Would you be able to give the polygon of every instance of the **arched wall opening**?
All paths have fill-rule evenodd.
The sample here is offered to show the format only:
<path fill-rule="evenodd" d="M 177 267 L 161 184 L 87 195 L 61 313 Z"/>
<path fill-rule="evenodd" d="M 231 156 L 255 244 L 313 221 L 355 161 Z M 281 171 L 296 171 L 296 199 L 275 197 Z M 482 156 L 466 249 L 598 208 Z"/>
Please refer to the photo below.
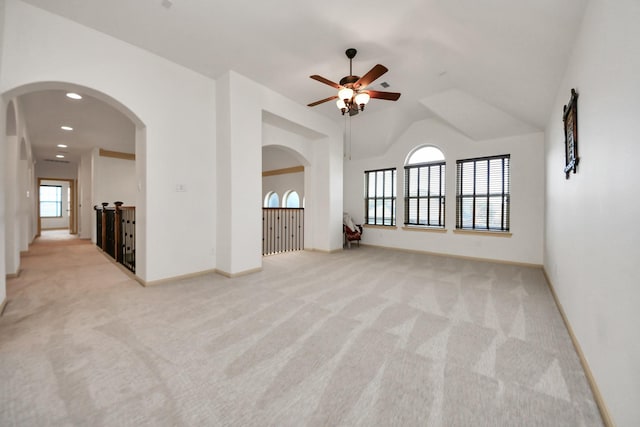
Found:
<path fill-rule="evenodd" d="M 264 198 L 269 197 L 270 204 L 264 207 L 291 208 L 303 208 L 302 203 L 303 198 L 307 193 L 307 185 L 310 162 L 299 152 L 292 148 L 282 145 L 271 144 L 262 146 L 262 193 Z M 312 215 L 305 211 L 295 213 L 297 218 L 304 218 L 303 234 L 296 233 L 294 238 L 305 242 L 305 247 L 311 247 L 311 240 L 307 237 L 312 227 Z M 300 203 L 295 206 L 288 206 L 287 202 L 291 193 L 295 193 L 300 198 Z M 266 230 L 263 223 L 263 241 L 268 238 L 264 234 Z M 276 196 L 278 200 L 274 207 L 274 203 Z"/>
<path fill-rule="evenodd" d="M 18 238 L 11 242 L 6 238 L 6 244 L 18 252 L 28 250 L 28 245 L 39 232 L 40 221 L 39 208 L 37 200 L 36 157 L 24 123 L 23 111 L 17 110 L 16 133 L 21 139 L 15 155 L 7 156 L 6 160 L 7 164 L 14 163 L 18 166 L 12 173 L 16 180 L 5 181 L 5 189 L 9 192 L 14 192 L 20 196 L 12 208 L 16 213 L 16 221 L 12 225 Z M 128 162 L 126 160 L 102 159 L 100 147 L 84 147 L 80 160 L 76 163 L 70 164 L 67 170 L 56 171 L 55 164 L 48 165 L 46 170 L 54 171 L 53 176 L 43 176 L 39 178 L 52 178 L 69 179 L 74 183 L 75 193 L 74 202 L 71 209 L 77 219 L 69 230 L 74 234 L 77 228 L 81 228 L 80 238 L 96 240 L 96 216 L 92 206 L 101 202 L 100 193 L 105 194 L 104 188 L 107 184 L 114 188 L 111 192 L 117 191 L 117 186 L 121 181 L 102 178 L 95 173 L 100 164 L 103 172 L 109 166 L 108 161 Z M 135 153 L 145 153 L 146 139 L 145 125 L 136 113 L 112 96 L 87 86 L 68 82 L 58 82 L 48 81 L 30 83 L 8 90 L 2 95 L 4 100 L 10 100 L 10 105 L 20 101 L 20 97 L 49 91 L 66 91 L 79 93 L 86 97 L 91 97 L 93 102 L 103 103 L 116 110 L 132 123 L 135 131 L 131 133 L 131 138 L 134 142 L 132 149 Z M 136 205 L 136 210 L 140 213 L 145 211 L 145 180 L 146 160 L 144 156 L 136 155 L 133 167 L 129 166 L 131 172 L 127 194 L 131 194 L 129 204 Z M 144 242 L 136 248 L 139 255 L 136 261 L 139 267 L 144 268 L 145 259 L 139 248 L 144 248 Z M 138 240 L 142 237 L 138 231 L 144 229 L 144 219 L 138 218 L 136 222 L 136 232 Z M 111 204 L 120 198 L 115 194 L 108 200 Z M 67 177 L 69 168 L 74 170 L 74 177 Z M 8 109 L 7 118 L 13 114 Z"/>
<path fill-rule="evenodd" d="M 135 124 L 136 128 L 140 127 L 144 128 L 145 125 L 138 115 L 117 99 L 103 92 L 84 85 L 77 84 L 72 82 L 56 81 L 41 81 L 21 85 L 6 91 L 2 95 L 4 99 L 11 100 L 19 96 L 32 92 L 48 90 L 66 90 L 72 92 L 84 93 L 102 101 L 114 108 L 118 110 L 126 116 Z"/>
<path fill-rule="evenodd" d="M 316 176 L 320 169 L 316 163 L 320 161 L 317 157 L 313 147 L 325 136 L 318 132 L 267 111 L 263 110 L 262 115 L 263 121 L 262 126 L 263 196 L 269 191 L 277 191 L 280 197 L 280 204 L 284 203 L 286 192 L 295 190 L 298 194 L 300 199 L 300 207 L 304 207 L 304 249 L 313 249 L 319 247 L 314 230 L 318 228 L 314 212 L 318 205 L 317 186 L 320 178 Z M 270 172 L 278 174 L 266 177 L 263 175 Z"/>

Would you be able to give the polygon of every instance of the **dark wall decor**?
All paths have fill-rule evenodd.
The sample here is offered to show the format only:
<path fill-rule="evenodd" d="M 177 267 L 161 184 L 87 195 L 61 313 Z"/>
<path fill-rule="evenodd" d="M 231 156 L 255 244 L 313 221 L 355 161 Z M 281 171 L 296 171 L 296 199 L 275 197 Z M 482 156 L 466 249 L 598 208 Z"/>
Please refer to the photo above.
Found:
<path fill-rule="evenodd" d="M 576 172 L 579 161 L 578 152 L 578 130 L 577 101 L 579 94 L 573 89 L 571 89 L 571 97 L 569 103 L 563 107 L 563 115 L 565 142 L 565 165 L 564 170 L 566 179 L 569 179 L 571 171 Z"/>

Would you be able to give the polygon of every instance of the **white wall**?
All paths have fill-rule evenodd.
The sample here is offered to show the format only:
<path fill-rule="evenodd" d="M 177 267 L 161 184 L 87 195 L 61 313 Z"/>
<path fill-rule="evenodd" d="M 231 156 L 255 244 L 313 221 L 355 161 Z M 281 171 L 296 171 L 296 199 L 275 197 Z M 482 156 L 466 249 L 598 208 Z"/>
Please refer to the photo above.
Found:
<path fill-rule="evenodd" d="M 6 206 L 5 199 L 6 187 L 4 174 L 0 172 L 0 304 L 6 303 L 6 279 L 5 246 L 6 248 L 5 229 L 6 222 L 5 207 Z M 6 114 L 4 114 L 7 108 L 7 102 L 2 98 L 0 104 L 2 108 L 2 114 L 0 114 L 0 165 L 4 165 L 6 160 Z M 0 0 L 0 30 L 4 25 L 4 1 Z M 0 55 L 1 53 L 3 32 L 0 31 Z"/>
<path fill-rule="evenodd" d="M 35 168 L 36 178 L 41 178 L 73 179 L 77 179 L 77 168 L 75 164 L 70 162 L 60 162 L 43 160 L 36 162 Z"/>
<path fill-rule="evenodd" d="M 108 202 L 111 207 L 115 201 L 122 201 L 125 206 L 135 206 L 137 194 L 136 185 L 136 178 L 135 161 L 108 157 L 103 157 L 98 154 L 99 149 L 95 149 L 92 154 L 92 159 L 93 163 L 92 174 L 93 191 L 92 198 L 92 205 L 99 205 L 103 202 Z"/>
<path fill-rule="evenodd" d="M 0 75 L 0 92 L 19 90 L 22 86 L 39 82 L 67 82 L 93 89 L 92 95 L 122 109 L 137 125 L 136 145 L 138 192 L 136 196 L 137 234 L 137 276 L 149 281 L 216 268 L 212 251 L 214 247 L 215 203 L 215 82 L 203 76 L 148 52 L 68 20 L 16 0 L 6 0 L 6 21 Z M 175 191 L 178 184 L 187 191 Z M 137 141 L 141 135 L 146 141 Z"/>
<path fill-rule="evenodd" d="M 15 185 L 8 185 L 4 193 L 5 213 L 5 263 L 6 273 L 13 275 L 19 273 L 20 267 L 20 262 L 19 247 L 16 238 L 17 216 L 17 189 Z M 6 135 L 4 151 L 6 158 L 2 172 L 4 181 L 8 183 L 14 183 L 18 172 L 18 136 L 14 135 L 10 136 Z"/>
<path fill-rule="evenodd" d="M 555 288 L 615 423 L 620 426 L 635 426 L 640 425 L 640 303 L 640 272 L 638 268 L 640 233 L 638 222 L 640 215 L 640 169 L 637 164 L 640 154 L 640 78 L 640 3 L 636 0 L 592 0 L 587 7 L 582 25 L 563 81 L 552 109 L 546 135 L 546 199 L 545 268 Z M 578 91 L 578 153 L 580 160 L 577 173 L 566 180 L 564 174 L 564 138 L 562 124 L 562 107 L 569 101 L 571 87 Z"/>
<path fill-rule="evenodd" d="M 6 276 L 5 253 L 5 181 L 4 174 L 0 173 L 0 304 L 4 304 L 6 297 Z M 0 106 L 2 109 L 0 113 L 0 165 L 4 165 L 6 160 L 5 150 L 6 128 L 6 115 L 7 103 L 5 99 L 0 99 Z M 5 14 L 5 0 L 0 0 L 0 70 L 2 66 Z"/>
<path fill-rule="evenodd" d="M 101 206 L 103 202 L 107 202 L 110 207 L 114 207 L 114 202 L 119 201 L 123 202 L 123 206 L 135 206 L 137 197 L 136 161 L 130 160 L 107 157 L 103 157 L 99 155 L 99 149 L 95 148 L 91 154 L 91 174 L 90 204 L 93 213 L 93 205 Z M 96 243 L 96 215 L 90 215 L 91 220 L 90 224 L 92 241 Z"/>
<path fill-rule="evenodd" d="M 78 177 L 77 188 L 78 212 L 78 236 L 82 239 L 91 239 L 95 229 L 95 215 L 93 207 L 94 205 L 92 195 L 92 168 L 91 163 L 93 152 L 85 152 L 81 157 L 78 166 L 77 173 Z M 133 182 L 137 183 L 137 180 Z"/>
<path fill-rule="evenodd" d="M 27 140 L 23 138 L 19 147 L 18 174 L 15 181 L 19 197 L 18 196 L 17 210 L 18 224 L 17 228 L 19 249 L 21 251 L 27 251 L 30 245 L 37 233 L 37 220 L 35 207 L 37 202 L 36 191 L 37 181 L 35 177 L 35 167 L 31 147 Z"/>
<path fill-rule="evenodd" d="M 61 192 L 62 197 L 61 212 L 62 216 L 58 218 L 41 218 L 41 230 L 51 229 L 70 228 L 69 213 L 67 210 L 68 201 L 69 181 L 64 181 L 42 180 L 41 185 L 59 185 L 62 187 Z"/>
<path fill-rule="evenodd" d="M 30 242 L 35 235 L 36 224 L 30 208 L 31 205 L 35 205 L 35 191 L 33 162 L 22 111 L 16 99 L 11 99 L 9 106 L 13 114 L 3 117 L 12 123 L 7 123 L 7 133 L 11 134 L 4 137 L 3 145 L 5 157 L 3 164 L 3 178 L 8 185 L 4 192 L 5 212 L 4 226 L 5 230 L 5 266 L 6 274 L 17 274 L 20 270 L 20 252 L 27 249 Z"/>
<path fill-rule="evenodd" d="M 532 134 L 487 141 L 473 141 L 435 119 L 429 119 L 413 123 L 389 149 L 383 156 L 365 159 L 345 160 L 344 203 L 345 211 L 350 213 L 356 223 L 364 223 L 364 170 L 397 167 L 397 185 L 396 228 L 367 228 L 363 234 L 363 243 L 406 249 L 542 265 L 544 178 L 543 150 L 544 138 L 542 133 Z M 498 237 L 476 234 L 455 234 L 456 160 L 461 159 L 502 154 L 511 154 L 511 237 Z M 443 151 L 446 161 L 446 211 L 445 222 L 447 233 L 441 233 L 403 230 L 404 216 L 404 163 L 408 154 L 416 147 L 424 144 L 436 146 Z"/>

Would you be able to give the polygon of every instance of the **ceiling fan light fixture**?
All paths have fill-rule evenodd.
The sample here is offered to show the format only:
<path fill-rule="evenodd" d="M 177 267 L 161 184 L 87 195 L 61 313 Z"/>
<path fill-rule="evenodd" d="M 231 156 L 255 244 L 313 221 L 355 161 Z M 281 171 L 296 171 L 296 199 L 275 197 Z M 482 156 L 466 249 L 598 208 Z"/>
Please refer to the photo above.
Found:
<path fill-rule="evenodd" d="M 355 97 L 355 103 L 359 106 L 361 110 L 363 110 L 365 105 L 369 102 L 370 98 L 370 95 L 366 92 L 360 92 L 362 93 L 358 93 Z"/>
<path fill-rule="evenodd" d="M 354 91 L 351 89 L 346 87 L 339 90 L 338 95 L 339 99 L 343 100 L 346 105 L 349 101 L 350 101 L 353 96 Z"/>

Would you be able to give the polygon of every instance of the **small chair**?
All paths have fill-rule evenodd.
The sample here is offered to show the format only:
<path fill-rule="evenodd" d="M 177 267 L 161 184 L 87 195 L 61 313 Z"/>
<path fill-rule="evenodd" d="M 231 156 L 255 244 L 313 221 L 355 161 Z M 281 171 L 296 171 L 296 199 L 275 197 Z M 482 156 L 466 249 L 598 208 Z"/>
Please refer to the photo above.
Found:
<path fill-rule="evenodd" d="M 351 242 L 357 242 L 359 248 L 359 244 L 363 232 L 363 228 L 360 224 L 355 224 L 356 230 L 353 230 L 346 225 L 343 224 L 344 241 L 344 245 L 351 249 Z"/>

